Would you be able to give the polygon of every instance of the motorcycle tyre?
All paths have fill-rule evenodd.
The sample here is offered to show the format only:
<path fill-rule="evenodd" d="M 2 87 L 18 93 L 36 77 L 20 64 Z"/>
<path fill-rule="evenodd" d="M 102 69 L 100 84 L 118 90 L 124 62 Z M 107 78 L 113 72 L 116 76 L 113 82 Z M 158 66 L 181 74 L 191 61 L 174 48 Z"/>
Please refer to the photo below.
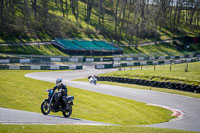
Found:
<path fill-rule="evenodd" d="M 65 111 L 62 112 L 64 117 L 68 118 L 69 117 L 71 116 L 72 112 L 72 107 L 73 106 L 69 105 L 69 111 L 63 112 Z"/>
<path fill-rule="evenodd" d="M 44 115 L 48 115 L 49 114 L 51 109 L 47 109 L 49 110 L 46 112 L 45 112 L 43 107 L 46 102 L 50 103 L 49 102 L 48 100 L 44 100 L 41 105 L 41 111 Z"/>

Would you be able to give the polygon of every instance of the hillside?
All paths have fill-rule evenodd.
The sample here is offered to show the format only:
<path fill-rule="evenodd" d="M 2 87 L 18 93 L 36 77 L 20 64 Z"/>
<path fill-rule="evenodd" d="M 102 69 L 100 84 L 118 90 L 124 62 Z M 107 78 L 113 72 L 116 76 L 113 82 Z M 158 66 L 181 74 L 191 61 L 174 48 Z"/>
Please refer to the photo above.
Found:
<path fill-rule="evenodd" d="M 0 44 L 0 53 L 5 54 L 20 54 L 37 55 L 58 55 L 65 56 L 68 55 L 64 53 L 56 48 L 55 46 L 51 45 L 5 45 L 1 46 Z"/>
<path fill-rule="evenodd" d="M 187 35 L 196 37 L 200 35 L 200 22 L 199 7 L 200 1 L 192 1 L 184 2 L 180 0 L 176 2 L 174 0 L 165 2 L 161 1 L 149 2 L 149 0 L 144 0 L 143 2 L 128 0 L 117 0 L 113 1 L 107 0 L 101 0 L 97 1 L 93 0 L 46 0 L 42 1 L 32 0 L 9 0 L 11 1 L 2 0 L 0 4 L 0 43 L 9 43 L 30 42 L 51 40 L 57 37 L 69 38 L 102 39 L 122 45 L 137 44 L 135 45 L 145 42 L 149 42 L 170 39 L 174 37 L 182 37 Z M 133 53 L 138 50 L 132 47 L 124 53 Z M 190 5 L 194 5 L 192 9 Z"/>
<path fill-rule="evenodd" d="M 136 47 L 122 47 L 124 50 L 124 54 L 148 54 L 154 56 L 159 56 L 176 55 L 181 55 L 187 52 L 191 52 L 200 51 L 200 45 L 198 44 L 191 44 L 189 49 L 186 51 L 181 47 L 172 43 L 162 43 L 160 44 L 156 44 L 144 46 L 141 46 L 136 49 L 134 48 Z M 54 55 L 63 56 L 67 56 L 67 54 L 61 51 L 54 46 L 52 45 L 12 45 L 0 45 L 0 53 L 7 54 L 21 54 L 40 55 Z"/>

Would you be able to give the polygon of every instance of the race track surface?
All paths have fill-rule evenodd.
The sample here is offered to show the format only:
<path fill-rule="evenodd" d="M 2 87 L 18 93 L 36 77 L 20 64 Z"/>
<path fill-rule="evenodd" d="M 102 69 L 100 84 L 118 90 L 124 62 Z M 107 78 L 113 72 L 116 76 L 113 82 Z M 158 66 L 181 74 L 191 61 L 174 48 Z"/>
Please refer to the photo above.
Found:
<path fill-rule="evenodd" d="M 65 118 L 60 116 L 48 115 L 44 115 L 41 113 L 30 112 L 26 111 L 16 110 L 4 108 L 0 108 L 0 123 L 3 124 L 44 124 L 49 125 L 54 124 L 77 125 L 112 125 L 110 124 L 109 124 L 98 122 L 93 121 L 85 120 L 74 118 Z"/>
<path fill-rule="evenodd" d="M 151 125 L 146 125 L 149 127 L 169 128 L 174 129 L 179 129 L 183 130 L 196 131 L 200 132 L 200 100 L 198 99 L 183 96 L 172 94 L 147 90 L 129 88 L 116 86 L 106 85 L 103 84 L 91 85 L 89 83 L 85 82 L 72 81 L 73 79 L 85 77 L 90 76 L 95 74 L 95 75 L 112 71 L 115 71 L 115 69 L 97 70 L 90 67 L 89 68 L 85 68 L 82 70 L 70 71 L 66 71 L 58 72 L 60 71 L 50 72 L 44 72 L 32 73 L 25 75 L 25 76 L 30 78 L 42 80 L 44 81 L 55 82 L 56 78 L 61 77 L 63 78 L 65 84 L 68 86 L 74 87 L 86 90 L 100 93 L 129 99 L 138 101 L 150 104 L 154 104 L 168 107 L 172 109 L 176 109 L 181 111 L 185 114 L 177 120 L 173 120 L 169 122 Z M 53 116 L 43 116 L 48 118 L 49 119 L 53 118 L 54 119 L 58 117 Z M 73 122 L 69 123 L 70 124 L 75 124 Z M 98 123 L 103 126 L 103 123 Z M 1 119 L 0 117 L 0 121 L 2 121 Z"/>

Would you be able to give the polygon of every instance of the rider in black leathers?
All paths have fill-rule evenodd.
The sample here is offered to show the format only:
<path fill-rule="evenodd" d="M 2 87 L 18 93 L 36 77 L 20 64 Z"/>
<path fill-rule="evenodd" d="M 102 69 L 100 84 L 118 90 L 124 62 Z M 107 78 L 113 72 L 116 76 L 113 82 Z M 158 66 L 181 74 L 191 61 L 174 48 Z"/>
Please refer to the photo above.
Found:
<path fill-rule="evenodd" d="M 67 96 L 67 89 L 66 84 L 65 86 L 62 82 L 62 78 L 57 78 L 56 83 L 56 85 L 53 89 L 54 92 L 57 88 L 59 92 L 60 93 L 56 93 L 55 98 L 57 106 L 61 100 L 62 103 L 64 103 L 64 101 Z"/>

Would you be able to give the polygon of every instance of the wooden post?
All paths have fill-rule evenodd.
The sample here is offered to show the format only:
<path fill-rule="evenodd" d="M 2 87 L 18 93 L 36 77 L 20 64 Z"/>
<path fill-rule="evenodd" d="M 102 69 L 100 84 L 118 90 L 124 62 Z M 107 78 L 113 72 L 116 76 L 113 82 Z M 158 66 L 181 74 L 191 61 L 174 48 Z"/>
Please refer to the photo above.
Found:
<path fill-rule="evenodd" d="M 172 63 L 170 63 L 170 72 L 172 68 Z"/>
<path fill-rule="evenodd" d="M 188 72 L 188 62 L 186 65 L 185 72 Z"/>

